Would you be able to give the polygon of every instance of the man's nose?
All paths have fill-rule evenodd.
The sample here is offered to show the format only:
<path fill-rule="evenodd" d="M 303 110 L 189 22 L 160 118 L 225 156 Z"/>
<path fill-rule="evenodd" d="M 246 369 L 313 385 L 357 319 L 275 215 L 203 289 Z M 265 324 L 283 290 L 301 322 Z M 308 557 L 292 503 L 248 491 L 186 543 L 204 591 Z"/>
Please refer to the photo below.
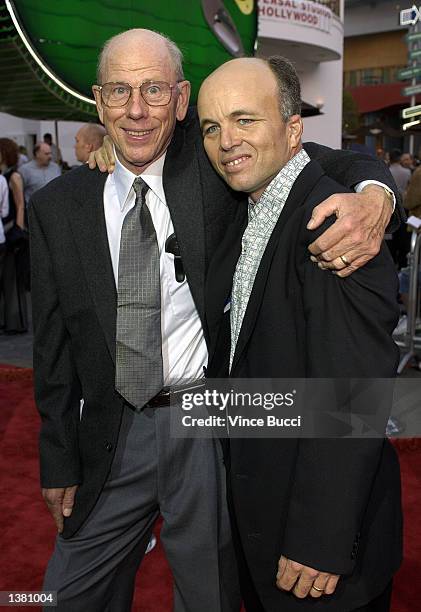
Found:
<path fill-rule="evenodd" d="M 220 145 L 223 150 L 229 150 L 238 145 L 242 142 L 240 138 L 237 131 L 232 127 L 225 127 L 221 128 L 220 137 Z"/>
<path fill-rule="evenodd" d="M 131 96 L 127 105 L 127 112 L 128 116 L 132 117 L 137 119 L 149 115 L 149 106 L 144 100 L 140 92 L 140 88 L 133 88 Z"/>

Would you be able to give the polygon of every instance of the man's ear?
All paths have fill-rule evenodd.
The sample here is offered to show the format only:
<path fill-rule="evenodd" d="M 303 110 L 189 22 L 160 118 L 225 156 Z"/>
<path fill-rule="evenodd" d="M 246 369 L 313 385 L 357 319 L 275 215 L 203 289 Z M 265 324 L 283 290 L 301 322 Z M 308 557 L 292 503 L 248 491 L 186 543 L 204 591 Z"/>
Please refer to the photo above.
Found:
<path fill-rule="evenodd" d="M 292 115 L 288 122 L 288 128 L 289 140 L 291 148 L 296 148 L 300 143 L 302 138 L 303 130 L 303 124 L 302 119 L 300 115 Z"/>
<path fill-rule="evenodd" d="M 92 87 L 92 91 L 94 95 L 97 109 L 97 111 L 100 121 L 102 124 L 104 123 L 103 118 L 103 108 L 101 96 L 101 92 L 97 89 L 95 85 L 93 86 Z"/>
<path fill-rule="evenodd" d="M 185 117 L 188 109 L 189 102 L 191 89 L 191 85 L 189 81 L 185 80 L 177 84 L 178 90 L 178 94 L 176 112 L 176 117 L 178 121 L 182 121 Z"/>

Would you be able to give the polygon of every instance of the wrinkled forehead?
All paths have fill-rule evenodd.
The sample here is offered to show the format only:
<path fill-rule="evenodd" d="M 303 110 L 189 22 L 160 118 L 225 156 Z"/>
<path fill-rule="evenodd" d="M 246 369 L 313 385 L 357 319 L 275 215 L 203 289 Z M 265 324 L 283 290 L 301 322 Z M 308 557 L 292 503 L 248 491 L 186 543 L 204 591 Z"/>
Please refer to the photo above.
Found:
<path fill-rule="evenodd" d="M 278 97 L 275 79 L 271 73 L 253 70 L 241 71 L 225 70 L 216 72 L 205 80 L 200 90 L 198 100 L 198 111 L 200 119 L 203 120 L 221 114 L 225 116 L 239 111 L 260 112 L 278 109 Z"/>
<path fill-rule="evenodd" d="M 114 78 L 120 73 L 127 78 L 131 75 L 135 78 L 140 73 L 147 71 L 153 71 L 157 73 L 157 76 L 171 76 L 175 73 L 173 61 L 165 44 L 161 41 L 138 38 L 126 41 L 116 42 L 111 44 L 106 54 L 103 69 L 103 80 L 109 80 L 110 75 Z"/>

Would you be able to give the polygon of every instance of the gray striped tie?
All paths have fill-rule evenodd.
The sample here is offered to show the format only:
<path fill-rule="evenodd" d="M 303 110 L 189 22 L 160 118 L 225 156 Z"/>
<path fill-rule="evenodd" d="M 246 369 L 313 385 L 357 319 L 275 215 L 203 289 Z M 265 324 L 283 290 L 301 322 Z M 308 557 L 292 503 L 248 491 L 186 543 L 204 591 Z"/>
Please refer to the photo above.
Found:
<path fill-rule="evenodd" d="M 145 202 L 145 198 L 148 187 L 141 177 L 137 177 L 133 183 L 136 199 L 134 206 L 127 214 L 122 225 L 119 261 L 116 342 L 116 390 L 138 411 L 163 388 L 160 281 L 159 254 L 156 234 L 151 215 Z"/>

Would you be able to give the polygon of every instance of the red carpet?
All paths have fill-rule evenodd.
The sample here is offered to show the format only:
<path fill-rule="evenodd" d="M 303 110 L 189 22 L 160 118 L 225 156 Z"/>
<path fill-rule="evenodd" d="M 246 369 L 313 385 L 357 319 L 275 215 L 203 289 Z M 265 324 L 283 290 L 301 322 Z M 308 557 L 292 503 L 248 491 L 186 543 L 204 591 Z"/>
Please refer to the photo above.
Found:
<path fill-rule="evenodd" d="M 41 588 L 43 572 L 53 546 L 54 528 L 40 495 L 38 485 L 37 442 L 38 418 L 32 396 L 32 381 L 31 370 L 0 367 L 0 486 L 1 512 L 0 517 L 1 547 L 0 590 L 37 590 Z M 392 612 L 415 612 L 421 609 L 421 597 L 419 593 L 418 581 L 421 574 L 421 522 L 419 518 L 421 505 L 421 450 L 416 444 L 412 450 L 410 444 L 400 451 L 403 480 L 405 523 L 405 561 L 395 581 Z M 157 547 L 146 557 L 137 581 L 133 612 L 168 612 L 171 608 L 171 577 L 159 542 Z M 14 610 L 28 610 L 28 608 L 14 606 Z"/>

